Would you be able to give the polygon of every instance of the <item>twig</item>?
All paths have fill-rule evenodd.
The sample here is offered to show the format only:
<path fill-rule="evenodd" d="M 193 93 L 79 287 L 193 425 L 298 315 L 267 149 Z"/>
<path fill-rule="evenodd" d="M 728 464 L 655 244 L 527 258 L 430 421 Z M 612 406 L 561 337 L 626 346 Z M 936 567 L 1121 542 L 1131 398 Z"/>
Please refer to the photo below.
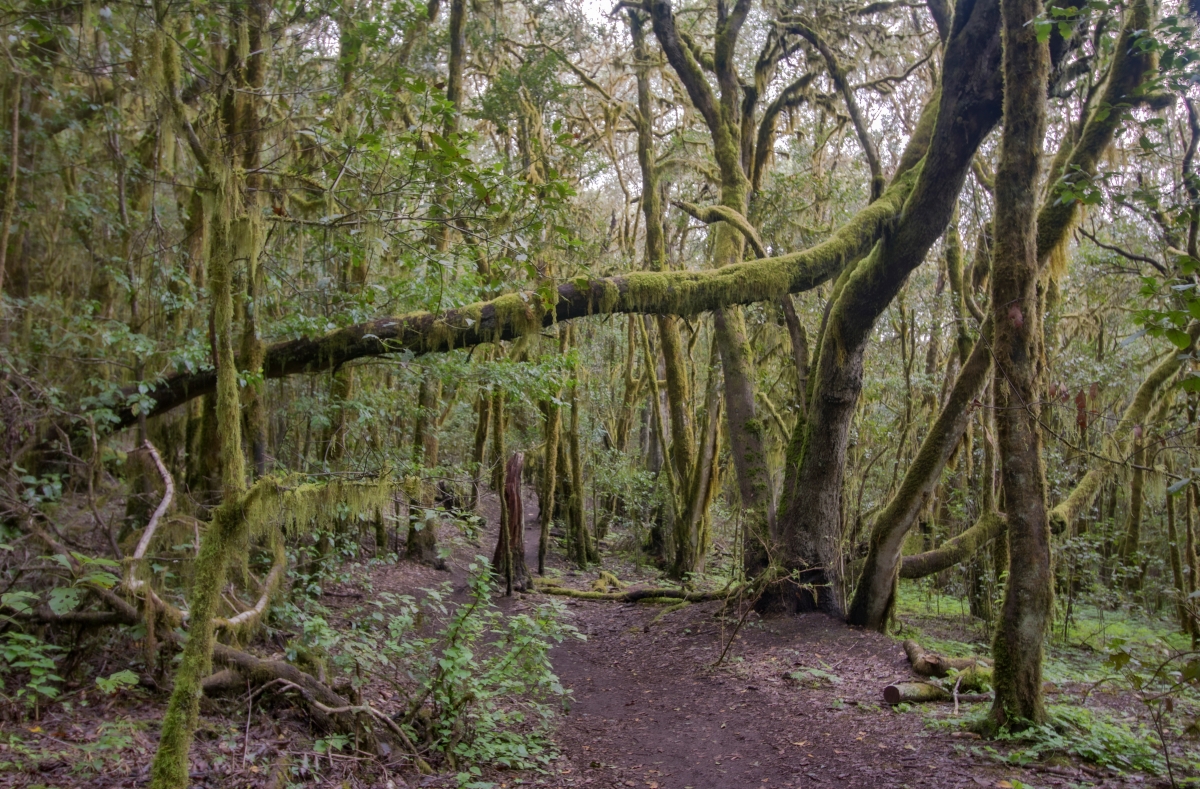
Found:
<path fill-rule="evenodd" d="M 399 737 L 412 754 L 418 769 L 424 774 L 429 774 L 433 771 L 425 760 L 420 757 L 418 751 L 403 729 L 384 713 L 375 709 L 368 704 L 356 705 L 348 705 L 341 707 L 328 707 L 315 699 L 303 688 L 291 682 L 283 681 L 284 689 L 294 689 L 301 693 L 310 704 L 328 715 L 332 715 L 348 713 L 367 714 L 381 722 Z"/>
<path fill-rule="evenodd" d="M 248 702 L 247 717 L 244 740 L 243 759 L 243 765 L 248 761 L 248 753 L 250 730 L 254 697 L 252 687 L 249 679 L 247 679 L 247 685 L 249 700 Z"/>
<path fill-rule="evenodd" d="M 143 446 L 147 451 L 152 459 L 163 482 L 165 488 L 163 497 L 149 520 L 132 558 L 136 561 L 141 559 L 145 554 L 162 517 L 166 512 L 174 497 L 175 489 L 173 478 L 163 462 L 161 457 L 154 445 L 148 439 L 143 442 Z"/>

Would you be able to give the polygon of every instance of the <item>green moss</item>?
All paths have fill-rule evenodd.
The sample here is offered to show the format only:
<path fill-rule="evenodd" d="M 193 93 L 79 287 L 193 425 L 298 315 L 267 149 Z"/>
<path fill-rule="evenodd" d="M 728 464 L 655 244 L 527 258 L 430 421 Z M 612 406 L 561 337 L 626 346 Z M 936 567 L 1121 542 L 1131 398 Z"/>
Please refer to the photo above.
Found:
<path fill-rule="evenodd" d="M 1110 144 L 1129 109 L 1143 99 L 1142 87 L 1155 65 L 1153 51 L 1138 46 L 1136 40 L 1152 25 L 1152 10 L 1148 0 L 1138 0 L 1130 8 L 1114 50 L 1114 56 L 1104 91 L 1083 129 L 1065 165 L 1060 168 L 1064 178 L 1089 179 L 1096 173 L 1098 163 Z M 1079 207 L 1075 201 L 1061 201 L 1053 198 L 1060 188 L 1057 183 L 1050 190 L 1050 197 L 1039 214 L 1037 225 L 1037 247 L 1039 264 L 1044 266 L 1055 249 L 1066 242 L 1079 216 Z"/>

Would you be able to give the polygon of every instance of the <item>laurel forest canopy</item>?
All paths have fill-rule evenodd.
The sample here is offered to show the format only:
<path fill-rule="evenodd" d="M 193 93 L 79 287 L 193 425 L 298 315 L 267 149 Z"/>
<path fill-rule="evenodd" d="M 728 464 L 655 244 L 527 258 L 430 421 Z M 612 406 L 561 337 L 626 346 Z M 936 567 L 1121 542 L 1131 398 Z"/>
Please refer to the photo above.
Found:
<path fill-rule="evenodd" d="M 141 0 L 125 3 L 6 0 L 0 4 L 0 333 L 0 534 L 2 699 L 8 719 L 33 719 L 138 683 L 158 709 L 151 786 L 185 787 L 204 697 L 231 692 L 303 708 L 327 755 L 343 746 L 470 783 L 489 765 L 529 768 L 546 752 L 560 686 L 548 650 L 572 633 L 559 597 L 686 605 L 719 599 L 735 621 L 819 612 L 867 629 L 895 632 L 906 593 L 956 597 L 981 633 L 993 694 L 980 726 L 991 735 L 1046 724 L 1043 651 L 1086 617 L 1137 613 L 1175 632 L 1173 693 L 1200 680 L 1197 535 L 1200 500 L 1200 251 L 1200 63 L 1194 9 L 1176 0 L 887 0 L 883 2 L 622 0 L 614 6 L 533 0 Z M 480 552 L 457 588 L 370 592 L 362 574 L 396 566 L 457 573 Z M 322 601 L 335 583 L 377 608 L 339 621 Z M 608 570 L 631 557 L 657 580 L 631 592 Z M 532 594 L 532 614 L 502 613 L 493 596 Z M 562 580 L 587 568 L 604 570 L 596 589 L 575 589 Z"/>

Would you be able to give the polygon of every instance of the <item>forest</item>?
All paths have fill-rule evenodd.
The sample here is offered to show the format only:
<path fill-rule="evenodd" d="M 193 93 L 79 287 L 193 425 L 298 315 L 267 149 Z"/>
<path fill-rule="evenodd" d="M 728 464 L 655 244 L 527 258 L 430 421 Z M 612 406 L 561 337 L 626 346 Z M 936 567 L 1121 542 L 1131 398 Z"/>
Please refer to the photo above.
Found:
<path fill-rule="evenodd" d="M 730 787 L 1200 787 L 1200 1 L 1172 0 L 0 0 L 0 787 L 629 787 L 715 789 Z"/>

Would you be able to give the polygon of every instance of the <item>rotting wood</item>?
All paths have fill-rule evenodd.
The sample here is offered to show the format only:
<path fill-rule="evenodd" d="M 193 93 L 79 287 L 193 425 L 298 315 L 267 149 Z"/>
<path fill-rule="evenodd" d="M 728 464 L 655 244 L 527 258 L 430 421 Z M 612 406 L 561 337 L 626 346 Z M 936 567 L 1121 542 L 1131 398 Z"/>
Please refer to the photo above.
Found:
<path fill-rule="evenodd" d="M 951 690 L 924 681 L 906 681 L 894 683 L 885 687 L 883 693 L 885 702 L 892 705 L 903 703 L 948 702 L 953 701 L 955 697 Z M 970 703 L 988 702 L 992 698 L 991 694 L 960 694 L 956 695 L 959 702 Z"/>

